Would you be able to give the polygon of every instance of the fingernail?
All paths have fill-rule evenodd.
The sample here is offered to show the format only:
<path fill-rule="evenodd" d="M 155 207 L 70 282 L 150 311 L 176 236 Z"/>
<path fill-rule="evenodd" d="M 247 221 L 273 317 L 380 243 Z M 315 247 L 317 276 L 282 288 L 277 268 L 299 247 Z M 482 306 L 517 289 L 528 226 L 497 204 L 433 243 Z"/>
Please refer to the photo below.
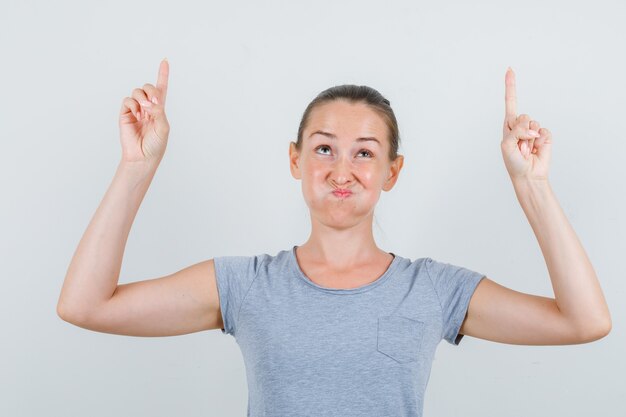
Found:
<path fill-rule="evenodd" d="M 140 104 L 144 106 L 147 106 L 148 107 L 152 105 L 152 103 L 146 100 L 142 100 L 144 99 L 140 100 Z"/>
<path fill-rule="evenodd" d="M 158 104 L 158 101 L 156 96 L 153 96 L 151 100 L 154 104 Z"/>
<path fill-rule="evenodd" d="M 540 136 L 538 132 L 534 130 L 528 130 L 528 134 L 532 136 L 536 136 L 536 137 Z"/>

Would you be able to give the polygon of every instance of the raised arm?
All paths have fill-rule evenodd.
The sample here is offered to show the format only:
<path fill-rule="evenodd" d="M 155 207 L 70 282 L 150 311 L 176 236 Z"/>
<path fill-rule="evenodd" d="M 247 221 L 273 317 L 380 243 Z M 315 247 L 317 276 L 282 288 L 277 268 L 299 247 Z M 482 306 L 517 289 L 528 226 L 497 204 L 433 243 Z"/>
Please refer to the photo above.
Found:
<path fill-rule="evenodd" d="M 169 127 L 164 108 L 168 86 L 169 64 L 165 59 L 160 65 L 156 86 L 148 84 L 134 90 L 131 97 L 124 98 L 119 119 L 122 157 L 112 182 L 80 241 L 69 266 L 57 305 L 57 313 L 62 319 L 91 330 L 131 335 L 146 336 L 181 334 L 199 330 L 220 327 L 221 321 L 212 260 L 197 264 L 171 275 L 151 280 L 118 285 L 120 269 L 129 232 L 137 212 L 164 154 L 169 134 Z"/>
<path fill-rule="evenodd" d="M 601 288 L 593 267 L 581 243 L 560 206 L 548 182 L 548 172 L 552 143 L 551 133 L 525 114 L 517 116 L 515 78 L 513 71 L 509 69 L 505 76 L 505 116 L 501 146 L 503 157 L 517 197 L 537 239 L 545 260 L 555 295 L 555 299 L 517 292 L 502 286 L 488 279 L 483 279 L 474 292 L 460 333 L 489 340 L 513 344 L 545 345 L 578 344 L 596 340 L 608 334 L 611 328 L 611 317 Z"/>

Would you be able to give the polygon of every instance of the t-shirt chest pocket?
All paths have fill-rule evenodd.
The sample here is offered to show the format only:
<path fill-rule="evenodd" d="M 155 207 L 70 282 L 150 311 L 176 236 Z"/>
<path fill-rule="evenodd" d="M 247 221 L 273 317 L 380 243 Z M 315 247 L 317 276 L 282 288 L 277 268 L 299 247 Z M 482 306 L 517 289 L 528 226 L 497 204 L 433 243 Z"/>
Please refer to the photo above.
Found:
<path fill-rule="evenodd" d="M 391 358 L 400 363 L 407 363 L 416 361 L 420 352 L 421 345 L 424 334 L 425 323 L 421 321 L 402 316 L 386 316 L 378 318 L 377 343 L 377 350 L 381 353 Z"/>

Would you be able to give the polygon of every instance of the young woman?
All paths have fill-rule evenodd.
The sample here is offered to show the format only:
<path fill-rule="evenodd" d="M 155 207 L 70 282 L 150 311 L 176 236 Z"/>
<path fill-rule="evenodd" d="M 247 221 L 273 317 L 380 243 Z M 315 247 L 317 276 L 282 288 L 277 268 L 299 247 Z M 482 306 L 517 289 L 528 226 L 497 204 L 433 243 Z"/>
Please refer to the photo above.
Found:
<path fill-rule="evenodd" d="M 526 114 L 517 115 L 514 74 L 509 68 L 505 76 L 505 115 L 501 152 L 517 196 L 537 238 L 547 264 L 555 298 L 526 294 L 503 287 L 480 273 L 429 258 L 411 260 L 378 248 L 372 234 L 373 213 L 381 191 L 391 191 L 403 166 L 403 156 L 398 154 L 399 130 L 389 101 L 367 86 L 342 85 L 325 90 L 309 104 L 300 123 L 297 141 L 290 143 L 289 154 L 291 175 L 300 181 L 312 224 L 311 235 L 304 244 L 270 255 L 220 257 L 201 262 L 165 277 L 118 285 L 122 256 L 131 225 L 166 148 L 170 128 L 165 113 L 169 65 L 165 59 L 160 66 L 157 85 L 145 84 L 123 100 L 120 115 L 122 158 L 112 183 L 81 240 L 67 272 L 58 305 L 58 316 L 69 322 L 94 331 L 137 336 L 171 336 L 218 328 L 234 337 L 241 348 L 247 372 L 249 391 L 248 416 L 360 416 L 421 415 L 434 352 L 441 339 L 458 346 L 464 334 L 500 343 L 527 345 L 556 345 L 586 343 L 607 335 L 612 327 L 609 311 L 592 265 L 551 190 L 548 179 L 552 140 L 550 132 Z"/>

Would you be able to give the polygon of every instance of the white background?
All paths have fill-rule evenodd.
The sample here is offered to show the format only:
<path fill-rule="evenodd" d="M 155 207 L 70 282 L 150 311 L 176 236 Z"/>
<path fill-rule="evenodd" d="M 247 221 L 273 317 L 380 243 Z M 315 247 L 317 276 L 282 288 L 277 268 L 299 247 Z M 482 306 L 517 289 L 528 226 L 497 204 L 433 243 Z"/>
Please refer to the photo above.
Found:
<path fill-rule="evenodd" d="M 117 117 L 123 98 L 147 82 L 155 84 L 160 59 L 169 57 L 170 76 L 167 111 L 171 129 L 167 151 L 130 231 L 119 283 L 161 277 L 213 256 L 271 254 L 305 242 L 311 226 L 299 183 L 288 172 L 288 143 L 295 138 L 302 111 L 315 95 L 330 86 L 347 83 L 373 86 L 389 99 L 398 119 L 405 164 L 395 189 L 381 195 L 373 231 L 380 248 L 413 259 L 427 256 L 482 272 L 502 285 L 524 292 L 552 297 L 554 293 L 538 243 L 515 196 L 499 150 L 504 109 L 504 73 L 509 64 L 517 73 L 518 113 L 526 113 L 552 131 L 554 144 L 550 180 L 557 197 L 592 261 L 612 312 L 613 330 L 607 337 L 591 344 L 564 346 L 521 346 L 501 344 L 466 336 L 459 347 L 440 343 L 425 398 L 424 416 L 623 416 L 625 362 L 624 358 L 625 276 L 622 261 L 626 252 L 624 214 L 626 75 L 626 3 L 622 1 L 566 2 L 512 2 L 318 1 L 226 2 L 153 1 L 63 2 L 4 1 L 0 11 L 0 184 L 3 194 L 0 219 L 1 271 L 0 416 L 244 416 L 248 405 L 245 367 L 236 341 L 218 330 L 168 338 L 142 338 L 91 332 L 62 321 L 56 314 L 57 299 L 72 255 L 112 179 L 121 154 Z"/>

